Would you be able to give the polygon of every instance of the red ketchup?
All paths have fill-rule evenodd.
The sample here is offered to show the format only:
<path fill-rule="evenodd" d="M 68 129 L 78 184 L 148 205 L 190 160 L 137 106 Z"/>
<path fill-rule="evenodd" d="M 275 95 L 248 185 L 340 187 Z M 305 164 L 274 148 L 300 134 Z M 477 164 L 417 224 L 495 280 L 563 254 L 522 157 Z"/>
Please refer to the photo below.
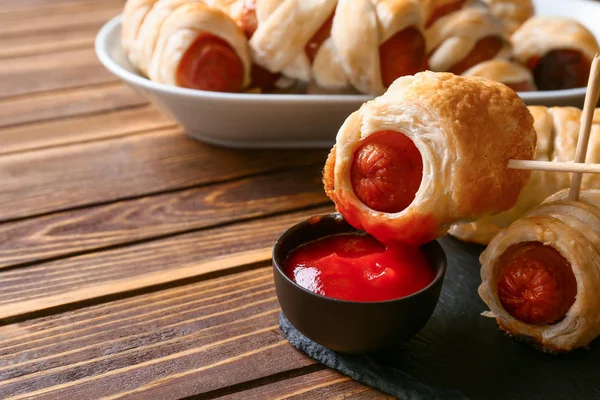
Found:
<path fill-rule="evenodd" d="M 383 301 L 401 298 L 419 291 L 427 286 L 433 281 L 435 274 L 426 257 L 418 247 L 400 243 L 391 244 L 386 247 L 371 236 L 363 234 L 340 234 L 326 237 L 299 247 L 291 252 L 285 264 L 285 272 L 288 277 L 307 290 L 331 298 L 355 301 Z"/>

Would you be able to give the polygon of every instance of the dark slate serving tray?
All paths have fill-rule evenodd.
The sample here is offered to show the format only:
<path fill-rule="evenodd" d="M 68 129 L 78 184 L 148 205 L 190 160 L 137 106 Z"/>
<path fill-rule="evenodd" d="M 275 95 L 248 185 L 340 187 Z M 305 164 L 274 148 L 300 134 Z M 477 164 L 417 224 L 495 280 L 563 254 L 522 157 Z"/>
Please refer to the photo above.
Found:
<path fill-rule="evenodd" d="M 478 259 L 483 247 L 463 243 L 449 236 L 439 240 L 448 255 L 448 268 L 439 304 L 429 322 L 420 333 L 399 348 L 382 354 L 363 356 L 351 356 L 338 354 L 311 341 L 295 330 L 282 314 L 280 321 L 281 329 L 293 345 L 324 364 L 368 385 L 401 399 L 520 399 L 600 399 L 600 339 L 593 342 L 590 350 L 580 349 L 569 354 L 555 355 L 543 353 L 524 343 L 519 343 L 498 330 L 495 320 L 481 316 L 481 312 L 488 309 L 476 293 L 480 282 Z"/>

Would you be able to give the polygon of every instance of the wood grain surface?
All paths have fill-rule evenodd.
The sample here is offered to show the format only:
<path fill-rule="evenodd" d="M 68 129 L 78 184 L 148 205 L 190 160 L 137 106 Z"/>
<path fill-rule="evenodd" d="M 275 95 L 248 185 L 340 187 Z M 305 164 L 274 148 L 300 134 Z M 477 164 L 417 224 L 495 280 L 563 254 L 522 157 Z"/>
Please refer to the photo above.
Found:
<path fill-rule="evenodd" d="M 54 92 L 46 92 L 39 95 L 22 98 L 0 100 L 0 130 L 5 127 L 77 116 L 83 115 L 87 116 L 103 112 L 143 106 L 148 104 L 149 101 L 130 88 L 116 82 Z"/>
<path fill-rule="evenodd" d="M 83 142 L 96 141 L 111 138 L 162 130 L 176 127 L 175 122 L 170 119 L 151 106 L 143 106 L 131 109 L 111 110 L 96 115 L 71 116 L 60 119 L 40 122 L 0 129 L 0 156 L 7 154 Z M 31 115 L 31 111 L 27 111 L 27 116 Z"/>
<path fill-rule="evenodd" d="M 242 220 L 270 215 L 327 203 L 319 177 L 320 166 L 315 165 L 208 186 L 122 201 L 99 206 L 55 213 L 37 218 L 27 219 L 0 225 L 0 268 L 35 261 L 41 261 L 62 256 L 150 239 L 172 234 L 206 228 Z M 0 296 L 3 288 L 0 283 Z"/>
<path fill-rule="evenodd" d="M 93 48 L 82 48 L 84 49 L 67 50 L 41 54 L 35 54 L 27 56 L 3 59 L 0 65 L 0 82 L 4 82 L 0 87 L 0 99 L 14 96 L 61 89 L 79 87 L 88 85 L 117 81 L 97 60 Z"/>
<path fill-rule="evenodd" d="M 291 166 L 323 164 L 327 153 L 323 151 L 281 151 L 273 150 L 235 151 L 202 144 L 184 135 L 179 128 L 168 130 L 80 144 L 18 154 L 10 154 L 0 158 L 0 221 L 37 215 L 50 212 L 129 198 L 227 180 Z"/>
<path fill-rule="evenodd" d="M 0 399 L 81 399 L 110 398 L 163 399 L 195 398 L 210 399 L 299 399 L 322 398 L 379 399 L 386 396 L 325 368 L 291 347 L 277 327 L 279 309 L 273 285 L 270 261 L 273 242 L 287 227 L 312 215 L 334 210 L 322 190 L 321 171 L 327 150 L 234 150 L 210 146 L 190 139 L 172 119 L 155 109 L 146 98 L 120 82 L 99 64 L 93 48 L 94 36 L 104 23 L 121 12 L 125 0 L 1 0 L 0 13 Z"/>
<path fill-rule="evenodd" d="M 88 308 L 37 321 L 31 326 L 25 324 L 0 328 L 0 338 L 7 330 L 9 338 L 0 342 L 3 350 L 0 359 L 0 391 L 9 398 L 59 398 L 66 395 L 76 398 L 95 398 L 127 393 L 149 392 L 147 398 L 180 398 L 187 394 L 205 393 L 235 384 L 305 367 L 314 364 L 312 360 L 296 351 L 286 342 L 277 326 L 278 307 L 272 284 L 270 267 L 257 270 Z"/>

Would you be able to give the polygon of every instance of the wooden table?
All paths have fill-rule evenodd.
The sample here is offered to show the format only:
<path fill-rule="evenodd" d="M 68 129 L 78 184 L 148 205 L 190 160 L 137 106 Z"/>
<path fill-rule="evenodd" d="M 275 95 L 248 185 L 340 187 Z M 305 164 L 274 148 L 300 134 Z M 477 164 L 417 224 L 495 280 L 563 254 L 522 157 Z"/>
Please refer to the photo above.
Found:
<path fill-rule="evenodd" d="M 319 178 L 326 151 L 236 151 L 208 146 L 188 138 L 174 122 L 157 111 L 148 101 L 118 81 L 99 64 L 93 50 L 94 36 L 103 23 L 120 12 L 124 0 L 2 0 L 0 12 L 0 398 L 90 399 L 119 397 L 169 399 L 188 397 L 262 399 L 285 398 L 379 398 L 384 396 L 322 366 L 291 347 L 278 329 L 278 309 L 269 262 L 273 241 L 286 227 L 312 214 L 330 211 L 333 207 L 324 194 Z"/>

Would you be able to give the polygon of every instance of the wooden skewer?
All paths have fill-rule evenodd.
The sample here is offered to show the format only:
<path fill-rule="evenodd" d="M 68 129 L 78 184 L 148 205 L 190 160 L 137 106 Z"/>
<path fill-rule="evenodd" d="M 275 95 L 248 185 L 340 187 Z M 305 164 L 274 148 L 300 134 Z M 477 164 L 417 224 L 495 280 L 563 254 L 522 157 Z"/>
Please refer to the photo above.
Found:
<path fill-rule="evenodd" d="M 541 161 L 535 160 L 509 160 L 508 164 L 508 168 L 513 169 L 545 171 L 579 173 L 600 173 L 600 164 L 589 164 L 585 163 L 563 162 Z"/>
<path fill-rule="evenodd" d="M 566 172 L 573 173 L 568 199 L 578 201 L 583 173 L 600 173 L 600 164 L 586 164 L 585 162 L 595 108 L 600 96 L 600 56 L 596 55 L 592 63 L 581 121 L 581 125 L 575 158 L 575 162 L 558 162 L 531 160 L 509 160 L 507 167 L 511 169 L 534 170 L 543 171 Z"/>
<path fill-rule="evenodd" d="M 590 134 L 594 111 L 599 99 L 600 89 L 600 58 L 597 54 L 593 61 L 590 73 L 581 123 L 581 128 L 579 134 L 575 160 L 576 163 L 584 163 L 586 158 Z M 569 195 L 569 199 L 576 201 L 579 199 L 579 195 L 582 179 L 582 172 L 577 172 L 572 175 Z"/>

